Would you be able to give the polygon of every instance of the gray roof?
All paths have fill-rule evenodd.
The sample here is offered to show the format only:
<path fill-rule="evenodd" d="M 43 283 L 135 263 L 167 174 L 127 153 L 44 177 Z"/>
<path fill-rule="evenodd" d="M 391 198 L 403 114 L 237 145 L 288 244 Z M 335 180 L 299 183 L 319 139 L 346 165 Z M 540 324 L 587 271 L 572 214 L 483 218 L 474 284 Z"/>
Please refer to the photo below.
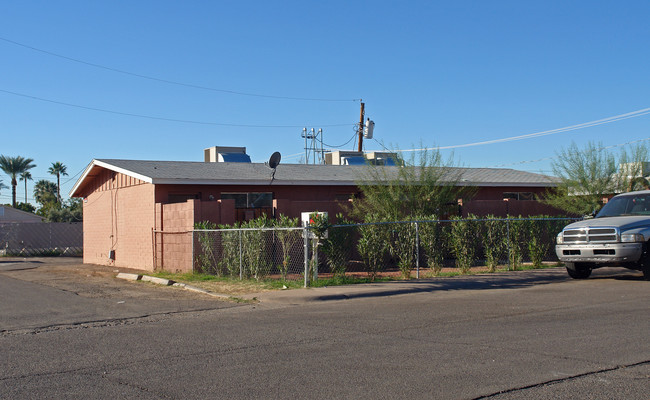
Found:
<path fill-rule="evenodd" d="M 272 169 L 262 163 L 202 162 L 131 160 L 107 159 L 95 159 L 88 166 L 71 191 L 72 197 L 92 170 L 99 167 L 122 173 L 153 184 L 257 185 L 267 185 L 271 183 Z M 272 185 L 356 185 L 367 177 L 368 166 L 363 166 L 281 164 L 277 167 Z M 510 169 L 478 168 L 453 168 L 449 170 L 462 174 L 460 184 L 480 186 L 502 186 L 547 187 L 555 186 L 554 178 L 544 175 Z M 396 176 L 400 167 L 387 166 L 382 168 L 388 176 Z"/>

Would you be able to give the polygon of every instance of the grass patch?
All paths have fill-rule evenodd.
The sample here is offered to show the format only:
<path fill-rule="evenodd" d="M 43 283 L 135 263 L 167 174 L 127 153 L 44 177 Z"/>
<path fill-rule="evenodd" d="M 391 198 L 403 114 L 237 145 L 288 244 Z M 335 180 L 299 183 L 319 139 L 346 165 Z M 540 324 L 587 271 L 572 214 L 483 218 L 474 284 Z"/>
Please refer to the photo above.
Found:
<path fill-rule="evenodd" d="M 234 298 L 242 295 L 276 290 L 304 288 L 304 280 L 287 281 L 267 279 L 259 280 L 249 279 L 241 280 L 237 278 L 225 277 L 201 273 L 174 273 L 161 271 L 149 274 L 156 277 L 167 279 L 201 288 L 216 293 L 228 295 Z M 349 275 L 325 278 L 320 278 L 316 281 L 310 283 L 310 287 L 320 287 L 363 284 L 375 282 L 405 281 L 400 275 L 377 276 L 373 282 L 369 277 Z M 468 273 L 463 274 L 458 268 L 446 268 L 437 274 L 424 270 L 421 276 L 427 278 L 465 276 L 491 273 L 483 268 L 471 268 Z M 518 271 L 559 267 L 564 265 L 558 262 L 556 263 L 546 263 L 537 269 L 529 263 L 520 265 Z M 511 272 L 507 265 L 499 265 L 494 272 Z M 416 280 L 412 276 L 411 280 Z"/>
<path fill-rule="evenodd" d="M 361 284 L 377 282 L 383 282 L 397 280 L 402 280 L 401 278 L 389 277 L 375 277 L 374 282 L 368 277 L 342 276 L 338 276 L 331 278 L 320 278 L 316 281 L 310 283 L 310 287 L 318 287 L 335 286 L 355 284 Z"/>
<path fill-rule="evenodd" d="M 288 288 L 299 288 L 303 286 L 303 281 L 261 280 L 248 279 L 242 280 L 235 278 L 225 277 L 201 273 L 173 273 L 165 271 L 154 272 L 149 275 L 172 280 L 176 282 L 183 283 L 213 292 L 227 295 L 235 297 L 241 295 Z"/>

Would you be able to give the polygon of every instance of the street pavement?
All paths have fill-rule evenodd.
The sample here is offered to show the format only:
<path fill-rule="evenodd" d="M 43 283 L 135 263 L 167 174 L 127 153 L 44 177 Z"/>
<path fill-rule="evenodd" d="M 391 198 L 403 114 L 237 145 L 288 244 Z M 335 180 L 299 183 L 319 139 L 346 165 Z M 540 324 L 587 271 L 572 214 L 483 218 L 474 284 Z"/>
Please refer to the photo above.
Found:
<path fill-rule="evenodd" d="M 60 282 L 55 285 L 22 281 L 0 269 L 0 398 L 226 398 L 230 399 L 273 398 L 329 399 L 333 398 L 502 399 L 540 398 L 647 399 L 650 386 L 650 346 L 647 339 L 650 328 L 650 290 L 638 273 L 617 269 L 596 270 L 590 280 L 570 280 L 560 268 L 476 276 L 270 292 L 255 294 L 260 303 L 233 303 L 140 283 L 112 282 L 117 288 L 62 290 Z"/>

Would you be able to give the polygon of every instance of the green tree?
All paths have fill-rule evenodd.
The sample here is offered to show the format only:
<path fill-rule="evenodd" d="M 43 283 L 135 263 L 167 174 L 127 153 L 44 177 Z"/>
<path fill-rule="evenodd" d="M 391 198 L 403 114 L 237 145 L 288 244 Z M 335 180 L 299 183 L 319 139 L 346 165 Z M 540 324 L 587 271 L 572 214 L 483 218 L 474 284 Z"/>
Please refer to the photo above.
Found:
<path fill-rule="evenodd" d="M 15 208 L 23 211 L 33 213 L 36 211 L 36 207 L 33 205 L 29 203 L 17 203 L 16 207 Z"/>
<path fill-rule="evenodd" d="M 23 158 L 22 156 L 8 157 L 0 154 L 0 168 L 7 174 L 11 177 L 12 195 L 12 206 L 16 208 L 16 193 L 17 179 L 20 174 L 33 168 L 36 166 L 31 158 Z"/>
<path fill-rule="evenodd" d="M 57 201 L 61 203 L 60 186 L 60 176 L 67 176 L 67 167 L 60 162 L 54 162 L 48 170 L 48 174 L 49 173 L 56 176 L 57 180 L 57 185 L 56 183 L 57 190 L 56 195 L 57 193 Z"/>
<path fill-rule="evenodd" d="M 430 151 L 426 149 L 415 155 L 403 166 L 367 166 L 361 180 L 358 184 L 362 194 L 361 198 L 354 201 L 352 214 L 360 219 L 369 214 L 376 215 L 380 220 L 389 221 L 405 221 L 413 219 L 415 214 L 426 215 L 444 215 L 454 211 L 458 198 L 467 198 L 472 196 L 475 189 L 468 185 L 459 185 L 464 169 L 454 166 L 452 157 L 445 161 L 438 150 Z"/>
<path fill-rule="evenodd" d="M 56 186 L 53 182 L 43 179 L 36 182 L 34 186 L 34 197 L 37 202 L 43 207 L 50 202 L 56 202 Z"/>
<path fill-rule="evenodd" d="M 27 182 L 28 180 L 32 180 L 32 176 L 30 172 L 29 171 L 25 171 L 20 174 L 20 180 L 25 182 L 25 203 L 27 203 Z"/>
<path fill-rule="evenodd" d="M 47 222 L 78 222 L 82 221 L 82 203 L 81 199 L 75 198 L 76 199 L 71 199 L 62 203 L 55 201 L 49 203 L 38 211 L 37 214 L 44 216 Z"/>
<path fill-rule="evenodd" d="M 579 148 L 574 142 L 567 148 L 560 151 L 552 165 L 553 174 L 559 179 L 557 188 L 548 192 L 544 201 L 548 204 L 572 214 L 579 215 L 590 214 L 600 209 L 603 204 L 603 199 L 610 195 L 640 188 L 648 183 L 643 177 L 644 162 L 648 160 L 648 151 L 646 146 L 642 144 L 633 147 L 629 153 L 624 148 L 618 156 L 603 148 L 603 144 L 590 142 L 583 148 Z"/>

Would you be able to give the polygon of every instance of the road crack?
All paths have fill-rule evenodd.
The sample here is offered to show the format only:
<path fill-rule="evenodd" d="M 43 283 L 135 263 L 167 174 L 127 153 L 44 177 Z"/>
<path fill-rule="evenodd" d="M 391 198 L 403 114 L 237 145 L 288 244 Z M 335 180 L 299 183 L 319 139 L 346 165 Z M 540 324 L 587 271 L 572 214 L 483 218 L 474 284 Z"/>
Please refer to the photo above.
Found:
<path fill-rule="evenodd" d="M 581 378 L 620 370 L 627 368 L 631 368 L 640 366 L 650 364 L 650 360 L 630 364 L 618 365 L 613 367 L 600 369 L 579 374 L 571 375 L 534 384 L 513 388 L 473 398 L 473 400 L 479 400 L 493 398 L 504 394 L 513 393 L 560 383 L 570 381 Z"/>

